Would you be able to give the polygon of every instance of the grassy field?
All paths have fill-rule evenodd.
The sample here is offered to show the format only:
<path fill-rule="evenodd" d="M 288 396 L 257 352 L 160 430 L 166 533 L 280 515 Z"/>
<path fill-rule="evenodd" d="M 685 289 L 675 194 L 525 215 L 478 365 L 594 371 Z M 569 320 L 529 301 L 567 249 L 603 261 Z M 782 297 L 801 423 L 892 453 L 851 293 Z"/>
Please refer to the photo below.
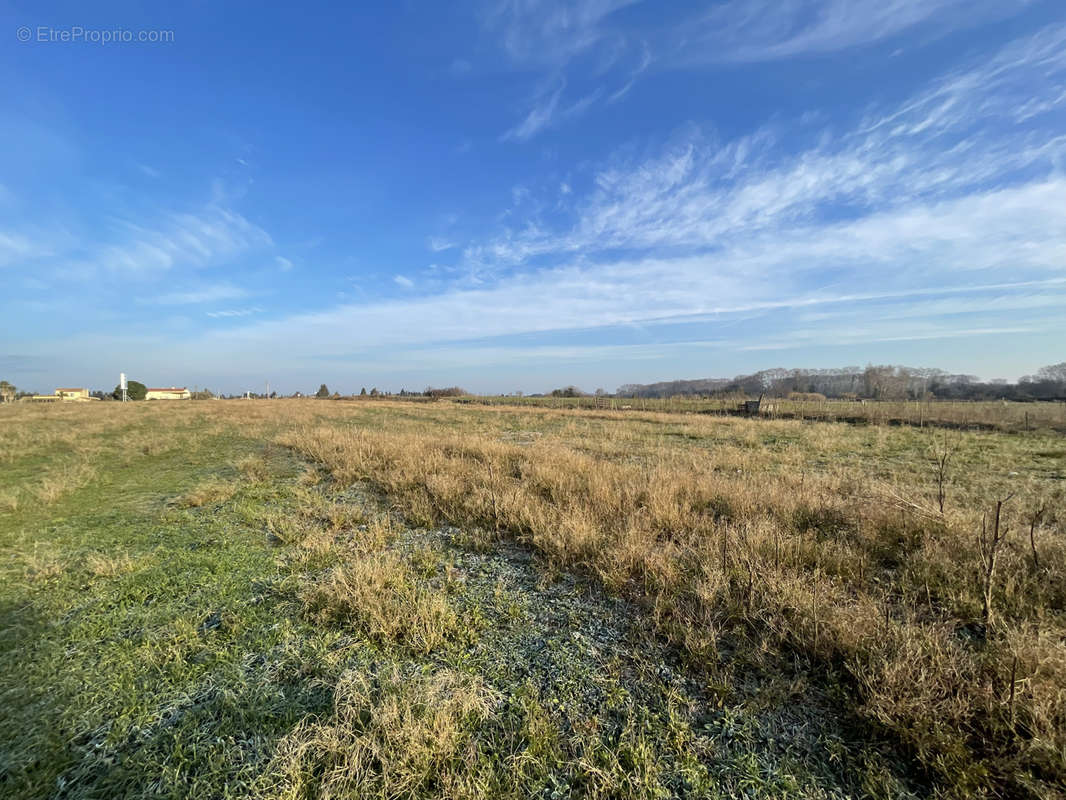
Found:
<path fill-rule="evenodd" d="M 1049 405 L 1047 420 L 1010 405 L 981 430 L 804 419 L 749 419 L 689 413 L 462 404 L 306 401 L 0 406 L 0 797 L 228 797 L 292 798 L 507 797 L 1062 797 L 1066 778 L 1066 443 Z"/>
<path fill-rule="evenodd" d="M 1040 429 L 1066 433 L 1066 403 L 1054 402 L 955 401 L 947 400 L 899 401 L 795 400 L 764 397 L 762 416 L 771 419 L 787 419 L 884 425 L 905 425 L 919 427 L 942 427 L 964 430 L 995 430 L 1007 432 L 1029 432 Z M 729 415 L 736 413 L 741 402 L 756 398 L 738 394 L 712 397 L 678 396 L 655 398 L 595 397 L 535 397 L 489 396 L 470 398 L 465 402 L 485 405 L 573 409 Z"/>

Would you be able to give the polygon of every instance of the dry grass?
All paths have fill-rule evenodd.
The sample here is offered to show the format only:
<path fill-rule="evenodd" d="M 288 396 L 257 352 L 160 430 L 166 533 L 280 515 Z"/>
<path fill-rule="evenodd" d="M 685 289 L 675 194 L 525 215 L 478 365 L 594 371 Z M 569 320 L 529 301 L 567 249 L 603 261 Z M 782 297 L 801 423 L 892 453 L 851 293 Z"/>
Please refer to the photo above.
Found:
<path fill-rule="evenodd" d="M 234 465 L 244 480 L 250 483 L 256 483 L 265 480 L 269 474 L 269 468 L 263 456 L 261 455 L 249 455 L 237 461 Z"/>
<path fill-rule="evenodd" d="M 1066 432 L 1066 404 L 1052 402 L 963 401 L 942 400 L 918 401 L 865 401 L 829 400 L 812 398 L 764 398 L 763 418 L 829 421 L 848 421 L 868 424 L 1015 431 L 1048 430 Z M 524 408 L 577 409 L 654 413 L 732 414 L 742 400 L 753 398 L 738 394 L 721 397 L 615 398 L 497 397 L 493 396 L 463 399 L 458 402 L 495 406 L 510 406 Z"/>
<path fill-rule="evenodd" d="M 428 796 L 451 797 L 478 797 L 467 782 L 475 770 L 478 754 L 471 741 L 470 730 L 489 718 L 497 699 L 477 678 L 445 670 L 429 674 L 402 675 L 396 669 L 383 675 L 368 675 L 361 672 L 346 672 L 334 690 L 334 713 L 325 720 L 304 723 L 284 740 L 271 771 L 266 796 L 282 798 L 395 798 Z"/>
<path fill-rule="evenodd" d="M 126 553 L 110 554 L 100 552 L 88 553 L 85 559 L 85 566 L 89 573 L 96 577 L 113 578 L 131 572 L 138 566 L 137 562 Z"/>
<path fill-rule="evenodd" d="M 62 497 L 83 487 L 96 477 L 97 473 L 96 467 L 90 463 L 80 462 L 68 467 L 54 469 L 41 478 L 31 484 L 30 493 L 40 502 L 47 505 L 53 504 Z"/>
<path fill-rule="evenodd" d="M 215 478 L 211 478 L 201 483 L 189 492 L 183 495 L 174 502 L 176 506 L 188 508 L 196 508 L 226 502 L 235 494 L 239 487 L 238 483 Z"/>
<path fill-rule="evenodd" d="M 362 556 L 334 568 L 318 582 L 309 586 L 303 593 L 305 612 L 316 622 L 349 625 L 373 640 L 394 642 L 415 653 L 429 653 L 459 633 L 459 621 L 444 596 L 419 584 L 404 560 L 395 554 L 385 552 Z"/>
<path fill-rule="evenodd" d="M 0 509 L 9 512 L 14 512 L 18 510 L 21 499 L 21 492 L 17 489 L 8 489 L 0 493 Z"/>
<path fill-rule="evenodd" d="M 451 523 L 502 531 L 532 546 L 559 568 L 579 569 L 644 603 L 658 626 L 704 668 L 714 672 L 722 645 L 757 664 L 773 665 L 774 654 L 794 653 L 843 680 L 852 710 L 874 727 L 892 733 L 943 789 L 959 797 L 989 791 L 1053 796 L 1066 777 L 1066 623 L 1066 555 L 1061 521 L 1042 520 L 1038 544 L 1041 568 L 1033 568 L 1025 541 L 1016 535 L 1002 554 L 995 594 L 999 622 L 992 631 L 981 630 L 978 533 L 984 506 L 976 496 L 997 496 L 989 487 L 1001 478 L 961 473 L 952 487 L 956 508 L 944 516 L 930 509 L 936 492 L 925 465 L 907 464 L 886 478 L 871 463 L 863 473 L 830 465 L 808 472 L 811 456 L 831 449 L 853 430 L 836 426 L 808 433 L 783 422 L 768 430 L 748 421 L 701 422 L 726 426 L 732 444 L 709 452 L 638 440 L 622 430 L 620 444 L 582 430 L 577 416 L 556 435 L 523 446 L 480 435 L 455 436 L 427 431 L 389 433 L 321 426 L 282 439 L 327 467 L 343 482 L 370 479 L 382 487 L 417 524 Z M 1046 483 L 1016 482 L 1010 523 L 1018 530 L 1025 514 L 1052 491 Z M 759 451 L 766 433 L 804 434 L 804 439 L 781 454 Z M 350 581 L 340 577 L 331 595 L 346 596 Z M 383 583 L 372 592 L 400 597 Z M 545 412 L 544 427 L 560 412 Z"/>

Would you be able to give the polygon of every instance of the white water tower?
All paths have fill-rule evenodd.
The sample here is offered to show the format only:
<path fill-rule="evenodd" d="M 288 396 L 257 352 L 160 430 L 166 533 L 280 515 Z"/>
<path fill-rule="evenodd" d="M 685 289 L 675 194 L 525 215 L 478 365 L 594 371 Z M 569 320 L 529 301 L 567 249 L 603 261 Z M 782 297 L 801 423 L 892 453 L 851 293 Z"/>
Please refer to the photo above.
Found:
<path fill-rule="evenodd" d="M 120 380 L 119 384 L 121 392 L 121 401 L 126 402 L 128 398 L 127 395 L 127 378 L 125 373 L 120 373 Z"/>

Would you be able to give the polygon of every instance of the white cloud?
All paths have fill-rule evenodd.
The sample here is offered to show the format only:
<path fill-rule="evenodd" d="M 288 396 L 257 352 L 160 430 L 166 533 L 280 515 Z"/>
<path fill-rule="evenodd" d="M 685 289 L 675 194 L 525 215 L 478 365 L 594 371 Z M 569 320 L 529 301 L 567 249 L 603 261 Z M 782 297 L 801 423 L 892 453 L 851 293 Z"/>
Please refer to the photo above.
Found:
<path fill-rule="evenodd" d="M 406 288 L 410 288 L 414 286 L 414 281 L 404 275 L 396 274 L 393 279 L 395 283 L 401 286 Z"/>
<path fill-rule="evenodd" d="M 245 253 L 272 246 L 272 240 L 267 232 L 231 209 L 213 204 L 199 211 L 168 214 L 148 224 L 127 219 L 114 219 L 103 241 L 78 243 L 71 250 L 85 252 L 85 256 L 57 253 L 64 265 L 60 271 L 68 277 L 91 279 L 106 274 L 131 278 L 153 278 L 174 269 L 198 269 L 224 264 Z"/>
<path fill-rule="evenodd" d="M 504 0 L 496 3 L 484 16 L 486 27 L 501 39 L 502 44 L 511 59 L 521 64 L 536 63 L 556 68 L 600 43 L 618 33 L 612 34 L 604 25 L 610 16 L 626 6 L 634 4 L 635 0 L 579 0 L 575 2 L 560 0 Z"/>
<path fill-rule="evenodd" d="M 543 79 L 525 116 L 502 135 L 503 140 L 526 141 L 549 128 L 578 116 L 602 100 L 608 104 L 620 101 L 653 63 L 663 70 L 710 63 L 767 61 L 838 51 L 885 40 L 912 29 L 939 34 L 984 21 L 1013 16 L 1034 0 L 727 0 L 675 22 L 633 29 L 627 28 L 619 13 L 636 0 L 506 0 L 494 4 L 482 17 L 486 30 L 499 41 L 509 60 L 518 67 L 540 69 L 548 84 L 563 84 L 546 92 Z M 591 83 L 574 102 L 565 99 L 567 76 L 577 86 Z"/>
<path fill-rule="evenodd" d="M 430 237 L 427 241 L 427 246 L 430 251 L 435 252 L 442 252 L 456 247 L 456 243 L 442 237 Z"/>
<path fill-rule="evenodd" d="M 571 103 L 564 104 L 560 102 L 565 90 L 565 82 L 552 91 L 542 94 L 535 99 L 532 107 L 523 120 L 502 134 L 499 140 L 504 141 L 513 140 L 523 142 L 546 130 L 583 114 L 602 96 L 602 89 L 597 89 Z"/>
<path fill-rule="evenodd" d="M 797 150 L 788 130 L 765 130 L 724 144 L 698 134 L 641 161 L 611 159 L 596 172 L 592 190 L 574 198 L 575 215 L 569 224 L 546 225 L 527 186 L 510 202 L 515 228 L 468 249 L 463 258 L 478 280 L 459 279 L 436 294 L 348 305 L 229 332 L 235 347 L 281 346 L 342 358 L 353 328 L 364 332 L 362 347 L 391 348 L 562 331 L 757 320 L 760 328 L 779 318 L 786 327 L 765 342 L 734 327 L 722 338 L 749 346 L 779 346 L 782 332 L 788 340 L 823 343 L 1008 335 L 1066 326 L 1066 177 L 1061 170 L 1066 143 L 1052 119 L 1012 115 L 1007 97 L 1036 70 L 1031 101 L 1056 104 L 1066 69 L 1053 43 L 1066 40 L 1066 30 L 1054 30 L 1013 44 L 988 61 L 948 75 L 932 89 L 892 109 L 873 109 L 848 130 L 803 135 L 809 146 Z M 554 204 L 560 188 L 556 178 L 542 188 Z M 1022 322 L 1004 317 L 1024 313 Z"/>
<path fill-rule="evenodd" d="M 525 115 L 501 135 L 501 141 L 524 142 L 549 129 L 581 116 L 605 97 L 612 103 L 626 94 L 634 79 L 650 64 L 651 56 L 646 43 L 632 37 L 613 24 L 614 16 L 627 6 L 636 4 L 636 0 L 506 0 L 495 4 L 482 18 L 487 31 L 498 40 L 511 63 L 524 69 L 532 68 L 543 72 L 530 99 L 524 101 Z M 567 75 L 570 70 L 592 79 L 592 84 L 567 97 Z"/>
<path fill-rule="evenodd" d="M 40 258 L 51 254 L 50 249 L 42 242 L 36 241 L 20 233 L 0 231 L 0 267 L 6 266 L 27 260 Z"/>
<path fill-rule="evenodd" d="M 282 256 L 275 256 L 275 262 L 281 271 L 290 271 L 294 265 L 291 260 Z"/>
<path fill-rule="evenodd" d="M 251 308 L 220 310 L 206 312 L 206 316 L 214 318 L 223 318 L 244 317 L 259 313 L 262 313 L 263 309 L 256 307 Z"/>
<path fill-rule="evenodd" d="M 1022 10 L 1031 0 L 731 0 L 713 7 L 700 17 L 688 21 L 676 32 L 675 47 L 669 57 L 685 62 L 773 60 L 807 54 L 837 51 L 886 39 L 918 26 L 941 31 L 991 18 L 1008 16 Z"/>
<path fill-rule="evenodd" d="M 705 136 L 691 136 L 656 157 L 637 162 L 621 161 L 598 171 L 594 190 L 578 203 L 579 216 L 570 229 L 551 229 L 534 217 L 519 228 L 467 249 L 467 258 L 480 265 L 520 264 L 536 257 L 555 254 L 592 254 L 616 249 L 709 248 L 789 229 L 830 227 L 844 208 L 850 217 L 964 196 L 969 192 L 1049 173 L 1066 162 L 1066 138 L 1052 120 L 1034 115 L 1019 121 L 1012 98 L 1024 91 L 1030 103 L 1053 109 L 1066 107 L 1066 25 L 1009 45 L 987 62 L 951 74 L 931 88 L 892 110 L 872 110 L 849 132 L 826 131 L 805 149 L 791 153 L 782 143 L 780 133 L 770 128 L 722 145 Z"/>
<path fill-rule="evenodd" d="M 556 110 L 564 88 L 560 87 L 545 97 L 540 98 L 522 121 L 505 132 L 500 139 L 504 141 L 513 139 L 520 141 L 525 141 L 552 124 L 556 115 Z"/>
<path fill-rule="evenodd" d="M 144 299 L 140 302 L 152 303 L 162 305 L 197 305 L 245 297 L 248 293 L 244 289 L 228 284 L 216 284 L 189 289 L 184 291 L 171 292 Z"/>

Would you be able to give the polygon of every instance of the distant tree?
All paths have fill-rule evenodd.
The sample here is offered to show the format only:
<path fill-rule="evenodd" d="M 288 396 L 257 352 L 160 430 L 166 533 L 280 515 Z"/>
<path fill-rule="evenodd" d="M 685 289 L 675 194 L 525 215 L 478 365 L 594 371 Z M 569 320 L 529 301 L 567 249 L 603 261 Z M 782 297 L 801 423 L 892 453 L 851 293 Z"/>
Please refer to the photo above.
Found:
<path fill-rule="evenodd" d="M 216 396 L 208 389 L 204 389 L 195 391 L 191 393 L 191 399 L 196 400 L 205 400 L 212 399 Z"/>
<path fill-rule="evenodd" d="M 379 396 L 381 394 L 378 389 L 376 387 L 372 388 L 370 392 L 370 396 L 375 397 Z"/>
<path fill-rule="evenodd" d="M 1066 361 L 1058 364 L 1041 367 L 1037 372 L 1036 376 L 1038 380 L 1054 382 L 1055 383 L 1066 384 Z"/>
<path fill-rule="evenodd" d="M 326 384 L 322 383 L 315 396 L 322 399 L 330 397 L 330 392 Z"/>
<path fill-rule="evenodd" d="M 863 376 L 866 396 L 880 400 L 898 400 L 905 399 L 910 376 L 906 368 L 883 365 L 878 366 L 868 365 Z"/>
<path fill-rule="evenodd" d="M 16 387 L 12 384 L 5 380 L 0 380 L 0 402 L 10 402 L 15 398 L 17 391 Z"/>
<path fill-rule="evenodd" d="M 147 392 L 147 388 L 144 384 L 137 381 L 127 380 L 127 398 L 130 400 L 140 401 L 145 399 Z M 122 394 L 121 385 L 115 387 L 112 396 L 117 400 L 122 400 Z"/>
<path fill-rule="evenodd" d="M 582 397 L 587 395 L 583 391 L 576 387 L 571 385 L 560 389 L 556 389 L 551 392 L 551 396 L 556 397 Z"/>
<path fill-rule="evenodd" d="M 365 387 L 362 387 L 361 391 L 360 392 L 360 396 L 365 396 L 367 395 L 367 391 Z"/>
<path fill-rule="evenodd" d="M 428 397 L 440 398 L 443 397 L 457 397 L 464 396 L 468 394 L 465 390 L 457 386 L 442 388 L 427 387 L 422 394 Z"/>

